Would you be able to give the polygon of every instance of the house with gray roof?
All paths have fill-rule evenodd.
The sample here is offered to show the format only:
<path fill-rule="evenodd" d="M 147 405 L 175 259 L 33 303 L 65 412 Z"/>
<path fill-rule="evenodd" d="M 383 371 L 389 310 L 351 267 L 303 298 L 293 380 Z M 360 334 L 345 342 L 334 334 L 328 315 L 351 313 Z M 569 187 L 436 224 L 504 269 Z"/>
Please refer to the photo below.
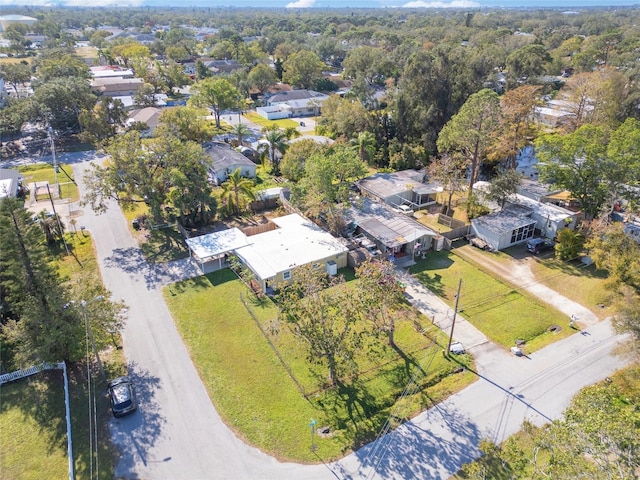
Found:
<path fill-rule="evenodd" d="M 482 216 L 471 220 L 471 232 L 478 238 L 482 240 L 493 250 L 498 251 L 526 241 L 534 236 L 536 221 L 529 216 L 525 212 L 510 210 L 504 210 Z"/>
<path fill-rule="evenodd" d="M 413 210 L 423 209 L 436 203 L 437 194 L 443 190 L 439 184 L 424 182 L 426 176 L 424 172 L 410 169 L 401 171 L 376 173 L 357 182 L 356 185 L 363 195 L 384 203 L 394 208 L 405 206 Z"/>
<path fill-rule="evenodd" d="M 219 185 L 227 180 L 230 174 L 239 168 L 241 171 L 241 175 L 246 178 L 256 178 L 256 164 L 241 153 L 235 150 L 228 143 L 214 142 L 204 144 L 205 149 L 211 160 L 209 167 L 210 179 L 214 184 Z"/>
<path fill-rule="evenodd" d="M 381 253 L 397 264 L 403 266 L 409 266 L 413 263 L 415 256 L 421 254 L 433 246 L 433 241 L 438 234 L 410 217 L 397 211 L 385 204 L 379 203 L 365 197 L 355 201 L 345 214 L 345 219 L 348 224 L 348 236 L 357 239 L 361 236 L 364 241 L 360 241 L 361 245 L 373 248 L 372 242 Z"/>

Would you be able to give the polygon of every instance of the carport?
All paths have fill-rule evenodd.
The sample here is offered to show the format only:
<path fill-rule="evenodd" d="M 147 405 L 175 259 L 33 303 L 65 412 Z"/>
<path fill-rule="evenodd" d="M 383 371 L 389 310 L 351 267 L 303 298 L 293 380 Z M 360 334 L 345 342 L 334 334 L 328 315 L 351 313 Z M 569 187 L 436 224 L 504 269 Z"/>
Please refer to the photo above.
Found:
<path fill-rule="evenodd" d="M 226 260 L 229 254 L 233 253 L 236 249 L 250 244 L 247 237 L 239 228 L 233 228 L 221 231 L 186 239 L 187 246 L 189 247 L 190 255 L 198 262 L 203 273 L 208 273 L 227 267 Z"/>

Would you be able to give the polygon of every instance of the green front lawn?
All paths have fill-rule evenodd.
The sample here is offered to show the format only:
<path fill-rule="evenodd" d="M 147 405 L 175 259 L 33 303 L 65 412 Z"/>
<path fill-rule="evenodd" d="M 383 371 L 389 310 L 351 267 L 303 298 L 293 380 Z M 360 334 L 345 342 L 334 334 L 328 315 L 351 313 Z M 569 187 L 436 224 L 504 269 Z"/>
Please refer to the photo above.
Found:
<path fill-rule="evenodd" d="M 447 338 L 424 317 L 418 319 L 425 332 L 419 334 L 411 321 L 398 321 L 396 338 L 399 352 L 386 348 L 369 355 L 361 351 L 355 360 L 358 366 L 357 374 L 344 379 L 344 384 L 335 388 L 322 388 L 328 372 L 319 365 L 310 365 L 304 348 L 292 335 L 287 325 L 279 323 L 277 309 L 269 299 L 259 300 L 249 294 L 244 285 L 228 269 L 168 286 L 163 292 L 175 322 L 214 404 L 226 423 L 250 443 L 280 459 L 307 462 L 334 459 L 375 438 L 393 411 L 395 418 L 408 418 L 474 381 L 476 377 L 468 371 L 451 374 L 460 364 L 444 358 L 441 352 Z M 315 418 L 318 427 L 328 426 L 332 430 L 329 436 L 315 438 L 316 453 L 310 452 L 311 440 L 309 421 Z M 401 393 L 419 367 L 423 371 L 418 377 L 418 393 L 402 398 Z M 470 362 L 470 358 L 464 355 L 460 360 Z"/>
<path fill-rule="evenodd" d="M 72 168 L 68 165 L 60 165 L 56 176 L 53 166 L 45 164 L 37 164 L 33 165 L 29 165 L 17 168 L 24 177 L 24 182 L 27 187 L 29 183 L 36 182 L 41 182 L 48 181 L 49 183 L 52 195 L 54 195 L 54 186 L 57 182 L 60 186 L 60 198 L 67 199 L 71 202 L 79 200 L 79 194 L 77 186 L 68 178 L 74 179 Z M 69 177 L 64 173 L 65 171 Z"/>
<path fill-rule="evenodd" d="M 453 308 L 459 280 L 463 279 L 459 303 L 459 313 L 466 319 L 493 341 L 507 348 L 511 347 L 517 339 L 526 340 L 525 351 L 530 353 L 571 334 L 572 330 L 567 327 L 566 315 L 528 295 L 522 291 L 489 275 L 461 258 L 451 251 L 432 252 L 423 260 L 418 261 L 411 271 L 423 284 L 439 296 Z M 555 324 L 563 327 L 558 333 L 551 333 L 546 330 Z"/>
<path fill-rule="evenodd" d="M 268 129 L 276 126 L 282 129 L 292 128 L 296 128 L 299 126 L 298 122 L 288 119 L 268 120 L 258 114 L 254 112 L 246 112 L 243 116 L 248 120 L 259 125 L 264 128 Z"/>

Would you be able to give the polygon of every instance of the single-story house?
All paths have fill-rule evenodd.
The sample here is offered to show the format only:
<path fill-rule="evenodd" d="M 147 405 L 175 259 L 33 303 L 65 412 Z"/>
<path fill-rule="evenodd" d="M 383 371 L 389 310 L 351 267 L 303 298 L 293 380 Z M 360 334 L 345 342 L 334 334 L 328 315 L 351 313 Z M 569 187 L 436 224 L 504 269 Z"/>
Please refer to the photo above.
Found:
<path fill-rule="evenodd" d="M 255 279 L 265 293 L 282 284 L 292 282 L 295 267 L 307 265 L 322 269 L 331 275 L 337 274 L 337 270 L 346 266 L 348 249 L 339 241 L 309 220 L 297 214 L 291 214 L 281 217 L 272 219 L 266 231 L 248 236 L 236 228 L 192 238 L 186 241 L 190 251 L 199 262 L 203 271 L 208 272 L 225 266 L 228 255 L 235 254 L 245 266 L 253 272 Z"/>
<path fill-rule="evenodd" d="M 0 199 L 8 197 L 11 198 L 18 197 L 23 191 L 23 183 L 24 177 L 17 170 L 11 169 L 0 169 Z"/>
<path fill-rule="evenodd" d="M 212 182 L 219 185 L 228 179 L 229 175 L 239 168 L 243 177 L 250 178 L 256 178 L 256 164 L 241 153 L 233 149 L 230 144 L 217 142 L 211 142 L 204 145 L 206 151 L 211 159 L 211 164 L 209 170 Z"/>
<path fill-rule="evenodd" d="M 531 186 L 527 196 L 517 193 L 510 197 L 505 204 L 504 209 L 530 218 L 536 222 L 536 229 L 541 236 L 553 239 L 557 236 L 558 231 L 564 228 L 575 229 L 578 219 L 578 213 L 561 207 L 551 203 L 547 203 L 535 200 L 531 197 L 537 196 L 542 199 L 547 198 L 541 190 L 537 190 L 537 193 L 533 192 Z M 490 184 L 484 181 L 474 183 L 474 190 L 479 193 L 486 192 Z"/>
<path fill-rule="evenodd" d="M 476 236 L 488 244 L 492 250 L 501 250 L 506 248 L 526 241 L 534 236 L 536 221 L 528 216 L 508 210 L 503 210 L 476 218 L 471 220 L 471 232 Z"/>
<path fill-rule="evenodd" d="M 373 201 L 365 197 L 355 201 L 345 214 L 348 225 L 348 231 L 347 235 L 353 238 L 361 235 L 369 239 L 375 246 L 371 245 L 372 249 L 377 248 L 381 253 L 397 263 L 403 265 L 411 265 L 416 255 L 421 254 L 433 246 L 433 242 L 438 234 L 405 214 L 396 211 L 387 205 Z"/>
<path fill-rule="evenodd" d="M 132 69 L 124 69 L 118 66 L 107 65 L 105 66 L 94 66 L 90 67 L 90 73 L 93 79 L 110 78 L 117 78 L 121 79 L 126 78 L 134 78 L 134 73 Z"/>
<path fill-rule="evenodd" d="M 126 96 L 130 95 L 133 96 L 144 83 L 143 79 L 139 78 L 99 78 L 91 81 L 91 88 L 100 95 L 113 97 L 116 96 Z"/>
<path fill-rule="evenodd" d="M 323 104 L 330 96 L 310 90 L 292 90 L 290 91 L 283 91 L 265 97 L 265 106 L 255 108 L 257 113 L 267 119 L 272 120 L 284 118 L 319 115 Z"/>
<path fill-rule="evenodd" d="M 546 203 L 538 202 L 522 195 L 516 194 L 514 199 L 507 204 L 527 208 L 531 211 L 530 217 L 536 221 L 536 228 L 540 233 L 541 236 L 553 239 L 561 229 L 566 228 L 574 229 L 577 225 L 578 217 L 577 213 L 551 203 Z"/>
<path fill-rule="evenodd" d="M 161 109 L 156 107 L 147 107 L 140 109 L 132 110 L 126 122 L 127 126 L 131 126 L 135 123 L 142 123 L 147 124 L 149 135 L 152 135 L 160 122 Z"/>
<path fill-rule="evenodd" d="M 424 183 L 425 172 L 410 169 L 396 172 L 376 173 L 355 183 L 363 195 L 377 200 L 395 208 L 405 205 L 415 211 L 436 203 L 437 194 L 442 191 L 441 186 L 434 183 Z"/>
<path fill-rule="evenodd" d="M 233 59 L 225 60 L 207 60 L 203 59 L 202 61 L 207 68 L 215 75 L 219 75 L 228 74 L 243 68 L 242 64 Z"/>

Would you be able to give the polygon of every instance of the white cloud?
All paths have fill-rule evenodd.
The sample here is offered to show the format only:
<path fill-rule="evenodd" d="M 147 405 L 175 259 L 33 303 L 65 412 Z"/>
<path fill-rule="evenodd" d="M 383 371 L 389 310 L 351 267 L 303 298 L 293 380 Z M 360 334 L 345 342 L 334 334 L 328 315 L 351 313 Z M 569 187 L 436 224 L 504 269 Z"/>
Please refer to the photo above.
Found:
<path fill-rule="evenodd" d="M 315 3 L 316 0 L 296 0 L 298 1 L 288 3 L 285 7 L 286 8 L 308 8 L 312 7 Z"/>
<path fill-rule="evenodd" d="M 466 0 L 454 0 L 449 3 L 438 1 L 426 2 L 422 0 L 418 0 L 409 2 L 403 5 L 404 8 L 477 8 L 481 6 L 480 4 L 474 1 Z"/>

